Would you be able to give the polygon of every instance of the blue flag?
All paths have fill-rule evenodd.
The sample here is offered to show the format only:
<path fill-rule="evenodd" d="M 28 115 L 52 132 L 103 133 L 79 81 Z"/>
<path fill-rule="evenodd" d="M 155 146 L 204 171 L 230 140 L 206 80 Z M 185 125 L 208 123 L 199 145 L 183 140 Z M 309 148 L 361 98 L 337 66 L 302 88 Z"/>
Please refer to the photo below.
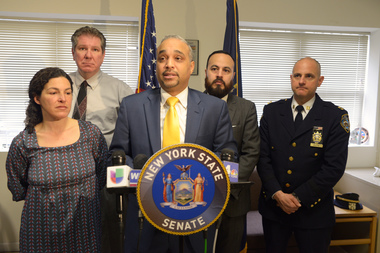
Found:
<path fill-rule="evenodd" d="M 152 0 L 142 0 L 141 24 L 140 39 L 140 62 L 138 86 L 135 93 L 139 93 L 145 90 L 157 88 L 159 85 L 156 76 L 156 38 L 155 21 L 154 17 Z"/>
<path fill-rule="evenodd" d="M 242 98 L 242 93 L 241 62 L 240 55 L 239 32 L 239 22 L 238 11 L 237 0 L 227 0 L 227 15 L 225 35 L 224 42 L 223 50 L 230 53 L 233 58 L 234 58 L 235 62 L 235 70 L 234 68 L 235 73 L 234 84 L 235 82 L 234 89 L 233 93 L 238 96 Z"/>

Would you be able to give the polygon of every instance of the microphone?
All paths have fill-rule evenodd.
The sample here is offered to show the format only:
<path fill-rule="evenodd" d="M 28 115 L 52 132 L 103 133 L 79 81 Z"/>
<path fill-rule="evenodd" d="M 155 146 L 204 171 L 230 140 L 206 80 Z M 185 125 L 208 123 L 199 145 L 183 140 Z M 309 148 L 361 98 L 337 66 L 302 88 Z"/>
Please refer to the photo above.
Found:
<path fill-rule="evenodd" d="M 231 183 L 235 183 L 238 182 L 239 163 L 234 162 L 234 151 L 226 148 L 221 151 L 221 158 L 229 176 L 230 180 Z"/>
<path fill-rule="evenodd" d="M 111 157 L 112 159 L 112 165 L 115 166 L 124 165 L 126 160 L 126 156 L 124 151 L 122 150 L 117 150 L 113 152 Z"/>
<path fill-rule="evenodd" d="M 136 187 L 137 185 L 138 179 L 140 175 L 141 171 L 148 159 L 148 156 L 144 154 L 137 154 L 133 161 L 133 165 L 134 169 L 131 171 L 130 176 L 130 186 L 132 186 Z M 143 223 L 144 218 L 141 210 L 139 206 L 138 213 L 139 233 L 139 234 L 137 242 L 137 252 L 139 252 L 140 241 L 143 227 Z"/>
<path fill-rule="evenodd" d="M 234 160 L 234 151 L 230 149 L 226 148 L 221 151 L 221 160 L 224 161 L 228 161 L 233 162 Z"/>
<path fill-rule="evenodd" d="M 141 171 L 148 159 L 148 156 L 144 154 L 137 154 L 133 161 L 133 165 L 134 169 L 130 171 L 129 176 L 129 187 L 137 187 L 137 184 Z"/>
<path fill-rule="evenodd" d="M 148 160 L 148 156 L 144 154 L 140 154 L 136 155 L 136 156 L 133 161 L 133 165 L 135 170 L 141 170 L 147 161 Z"/>
<path fill-rule="evenodd" d="M 128 187 L 128 177 L 131 170 L 133 170 L 129 166 L 125 165 L 126 161 L 126 156 L 124 150 L 117 150 L 112 153 L 111 158 L 112 166 L 107 167 L 107 191 L 112 194 L 113 193 L 115 194 L 116 202 L 116 212 L 118 219 L 119 234 L 118 241 L 114 246 L 117 252 L 122 252 L 124 247 L 123 243 L 124 239 L 124 227 L 125 211 L 126 203 L 124 202 L 126 199 L 124 196 L 125 193 L 129 192 Z"/>
<path fill-rule="evenodd" d="M 125 165 L 126 160 L 126 156 L 124 151 L 122 150 L 117 150 L 112 153 L 111 159 L 112 163 L 112 166 L 107 167 L 107 184 L 106 186 L 108 191 L 112 193 L 121 193 L 126 192 L 126 191 L 125 187 L 129 187 L 129 182 L 128 178 L 129 174 L 132 169 L 129 166 Z"/>

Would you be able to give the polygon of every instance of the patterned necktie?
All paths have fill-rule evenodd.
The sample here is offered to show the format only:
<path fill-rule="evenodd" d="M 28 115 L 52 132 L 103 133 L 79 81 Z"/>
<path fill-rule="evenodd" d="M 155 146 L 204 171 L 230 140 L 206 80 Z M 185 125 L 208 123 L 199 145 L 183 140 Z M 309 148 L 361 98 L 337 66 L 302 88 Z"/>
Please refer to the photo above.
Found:
<path fill-rule="evenodd" d="M 179 101 L 178 98 L 174 97 L 169 97 L 166 102 L 170 107 L 166 115 L 164 123 L 163 134 L 163 147 L 167 147 L 167 146 L 180 143 L 180 135 L 179 120 L 177 112 L 175 108 L 176 103 Z"/>
<path fill-rule="evenodd" d="M 295 119 L 295 128 L 297 131 L 298 127 L 302 124 L 303 119 L 302 114 L 303 109 L 304 111 L 304 107 L 302 105 L 298 105 L 296 108 L 296 109 L 298 112 Z"/>
<path fill-rule="evenodd" d="M 73 114 L 73 118 L 75 119 L 86 120 L 87 99 L 87 87 L 88 83 L 85 81 L 83 81 L 80 87 L 80 88 L 74 110 Z"/>

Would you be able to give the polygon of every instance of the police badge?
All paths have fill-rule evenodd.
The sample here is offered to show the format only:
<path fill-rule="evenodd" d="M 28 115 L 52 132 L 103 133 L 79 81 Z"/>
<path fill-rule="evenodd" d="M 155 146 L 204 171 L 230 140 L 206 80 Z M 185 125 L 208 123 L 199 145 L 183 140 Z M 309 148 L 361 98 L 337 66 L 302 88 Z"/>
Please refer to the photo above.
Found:
<path fill-rule="evenodd" d="M 318 126 L 314 126 L 313 129 L 313 133 L 310 145 L 312 147 L 323 148 L 323 127 Z"/>

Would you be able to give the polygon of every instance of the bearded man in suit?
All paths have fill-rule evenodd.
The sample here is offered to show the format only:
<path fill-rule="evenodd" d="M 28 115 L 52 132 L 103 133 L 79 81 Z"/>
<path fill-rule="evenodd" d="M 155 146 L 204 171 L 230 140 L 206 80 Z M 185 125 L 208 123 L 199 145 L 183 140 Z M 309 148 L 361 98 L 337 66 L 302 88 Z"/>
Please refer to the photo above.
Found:
<path fill-rule="evenodd" d="M 206 74 L 205 83 L 206 92 L 227 102 L 229 113 L 232 123 L 233 134 L 238 146 L 239 164 L 239 181 L 244 183 L 248 181 L 259 159 L 260 139 L 257 118 L 256 108 L 254 103 L 231 93 L 233 89 L 233 80 L 235 75 L 234 68 L 234 61 L 231 55 L 227 51 L 219 50 L 210 54 L 207 61 L 205 73 Z M 237 186 L 233 186 L 231 190 L 229 202 L 222 216 L 221 224 L 219 228 L 216 246 L 216 252 L 221 253 L 239 252 L 245 247 L 246 225 L 246 217 L 251 205 L 251 199 L 249 185 L 241 187 Z"/>

